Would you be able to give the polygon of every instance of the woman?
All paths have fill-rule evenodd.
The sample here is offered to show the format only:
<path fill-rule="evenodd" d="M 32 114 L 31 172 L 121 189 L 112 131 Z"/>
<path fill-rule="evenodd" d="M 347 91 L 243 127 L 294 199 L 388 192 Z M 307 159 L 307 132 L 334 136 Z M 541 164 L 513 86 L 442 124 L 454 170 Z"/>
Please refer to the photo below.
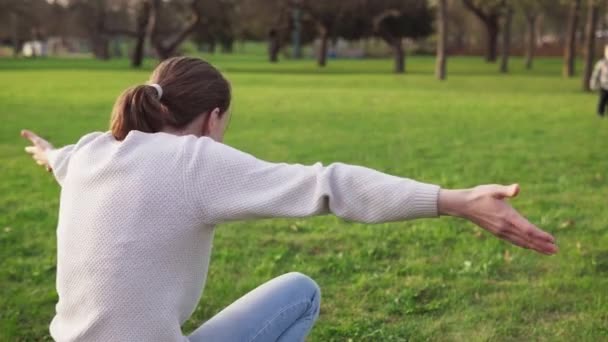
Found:
<path fill-rule="evenodd" d="M 52 337 L 60 341 L 299 341 L 306 337 L 319 313 L 320 291 L 313 279 L 298 273 L 289 273 L 261 285 L 210 319 L 188 337 L 183 336 L 180 327 L 195 309 L 204 286 L 215 225 L 226 221 L 273 217 L 305 217 L 331 213 L 348 220 L 372 223 L 448 215 L 466 218 L 494 234 L 519 246 L 547 254 L 558 251 L 553 237 L 532 225 L 504 201 L 518 194 L 518 186 L 485 185 L 468 190 L 445 190 L 433 185 L 388 175 L 362 167 L 340 164 L 310 166 L 268 163 L 221 143 L 230 114 L 231 89 L 224 77 L 208 63 L 196 58 L 180 57 L 163 61 L 153 73 L 149 84 L 127 89 L 116 102 L 112 115 L 110 132 L 88 134 L 72 145 L 57 149 L 29 130 L 21 133 L 34 144 L 26 149 L 38 163 L 51 171 L 62 187 L 58 228 L 57 288 L 59 299 L 50 329 Z"/>

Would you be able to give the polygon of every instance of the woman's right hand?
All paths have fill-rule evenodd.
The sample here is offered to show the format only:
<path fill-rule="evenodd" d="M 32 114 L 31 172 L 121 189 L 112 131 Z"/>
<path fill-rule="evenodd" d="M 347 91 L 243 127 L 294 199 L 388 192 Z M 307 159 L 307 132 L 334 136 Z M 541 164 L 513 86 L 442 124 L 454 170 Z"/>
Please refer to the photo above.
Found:
<path fill-rule="evenodd" d="M 52 171 L 47 156 L 47 152 L 54 148 L 50 143 L 33 132 L 28 130 L 21 130 L 21 136 L 29 140 L 33 145 L 25 148 L 26 152 L 32 155 L 32 157 L 38 165 L 44 166 L 48 172 Z"/>
<path fill-rule="evenodd" d="M 507 203 L 506 199 L 515 197 L 519 192 L 519 186 L 515 184 L 510 186 L 496 185 L 483 185 L 467 190 L 441 190 L 439 195 L 438 208 L 440 215 L 447 215 L 465 218 L 500 238 L 520 247 L 534 250 L 540 253 L 550 255 L 558 252 L 554 237 L 538 228 L 527 220 Z"/>

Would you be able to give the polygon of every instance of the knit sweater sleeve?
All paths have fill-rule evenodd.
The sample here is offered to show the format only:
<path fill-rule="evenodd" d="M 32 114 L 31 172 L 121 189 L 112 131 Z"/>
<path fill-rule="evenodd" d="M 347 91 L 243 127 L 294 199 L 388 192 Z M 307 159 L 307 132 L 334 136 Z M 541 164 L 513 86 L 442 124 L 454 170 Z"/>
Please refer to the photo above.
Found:
<path fill-rule="evenodd" d="M 75 151 L 93 140 L 103 134 L 102 132 L 93 132 L 84 136 L 75 144 L 67 145 L 63 147 L 51 149 L 46 152 L 47 157 L 54 176 L 58 183 L 63 187 L 63 182 L 68 172 L 68 166 L 72 156 Z"/>
<path fill-rule="evenodd" d="M 331 213 L 346 220 L 373 223 L 385 222 L 437 216 L 438 186 L 389 175 L 364 167 L 336 163 L 324 166 L 319 163 L 309 166 L 297 164 L 273 163 L 258 159 L 253 156 L 207 138 L 196 138 L 191 136 L 184 146 L 184 184 L 188 198 L 205 223 L 215 224 L 227 221 L 277 217 L 306 217 Z"/>
<path fill-rule="evenodd" d="M 63 181 L 66 176 L 70 158 L 73 152 L 76 145 L 72 144 L 73 145 L 68 145 L 61 148 L 54 149 L 47 151 L 47 157 L 54 176 L 57 181 L 60 185 L 63 185 Z"/>

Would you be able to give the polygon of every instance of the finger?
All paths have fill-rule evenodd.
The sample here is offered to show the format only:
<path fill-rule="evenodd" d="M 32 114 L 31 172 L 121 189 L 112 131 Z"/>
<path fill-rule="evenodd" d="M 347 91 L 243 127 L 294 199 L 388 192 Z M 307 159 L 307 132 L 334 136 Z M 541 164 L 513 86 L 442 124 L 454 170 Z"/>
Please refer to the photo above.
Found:
<path fill-rule="evenodd" d="M 537 241 L 529 241 L 529 246 L 534 250 L 547 255 L 552 255 L 557 253 L 559 248 L 555 245 L 551 243 L 545 241 L 541 241 L 535 240 Z"/>
<path fill-rule="evenodd" d="M 46 163 L 45 162 L 40 160 L 36 160 L 36 163 L 41 166 L 46 166 Z"/>
<path fill-rule="evenodd" d="M 554 242 L 554 239 L 548 239 L 548 236 L 553 237 L 548 234 L 528 223 L 531 226 L 523 229 L 514 225 L 512 225 L 510 233 L 516 235 L 521 239 L 525 240 L 529 244 L 531 248 L 546 254 L 555 254 L 558 250 L 558 249 Z"/>
<path fill-rule="evenodd" d="M 550 255 L 555 254 L 558 250 L 556 246 L 551 243 L 544 241 L 535 241 L 527 239 L 518 234 L 514 231 L 510 231 L 502 234 L 503 239 L 507 240 L 517 246 L 527 249 L 531 249 L 535 251 L 546 255 Z"/>
<path fill-rule="evenodd" d="M 527 241 L 519 236 L 511 232 L 506 232 L 504 233 L 498 234 L 498 237 L 511 243 L 519 247 L 526 249 L 530 249 L 530 247 Z"/>
<path fill-rule="evenodd" d="M 21 136 L 29 140 L 33 143 L 35 144 L 37 141 L 39 137 L 34 133 L 32 131 L 26 130 L 25 129 L 21 131 Z"/>
<path fill-rule="evenodd" d="M 530 238 L 534 239 L 538 239 L 546 242 L 555 243 L 555 238 L 550 234 L 540 229 L 526 219 L 522 215 L 517 214 L 510 219 L 510 223 L 518 230 L 523 234 L 524 234 Z"/>
<path fill-rule="evenodd" d="M 513 184 L 508 186 L 500 185 L 496 185 L 494 191 L 494 197 L 499 199 L 508 198 L 512 198 L 518 195 L 520 188 L 518 184 Z"/>
<path fill-rule="evenodd" d="M 27 146 L 29 147 L 25 147 L 25 151 L 28 153 L 33 154 L 37 152 L 37 148 L 34 146 Z"/>
<path fill-rule="evenodd" d="M 528 231 L 524 231 L 517 227 L 513 225 L 510 228 L 504 235 L 507 235 L 511 237 L 515 236 L 519 239 L 524 241 L 530 248 L 542 253 L 550 255 L 551 254 L 555 254 L 558 250 L 557 246 L 552 241 L 548 241 L 532 234 Z"/>

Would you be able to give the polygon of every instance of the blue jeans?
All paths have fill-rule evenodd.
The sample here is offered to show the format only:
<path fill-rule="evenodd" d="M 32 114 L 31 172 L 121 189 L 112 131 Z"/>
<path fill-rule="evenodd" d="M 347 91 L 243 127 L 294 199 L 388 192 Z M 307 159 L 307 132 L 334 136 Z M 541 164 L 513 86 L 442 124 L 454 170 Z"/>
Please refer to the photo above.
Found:
<path fill-rule="evenodd" d="M 192 342 L 252 342 L 281 341 L 304 341 L 319 315 L 320 301 L 320 290 L 315 281 L 303 274 L 295 272 L 291 272 L 268 281 L 245 295 L 208 320 L 187 338 Z"/>

